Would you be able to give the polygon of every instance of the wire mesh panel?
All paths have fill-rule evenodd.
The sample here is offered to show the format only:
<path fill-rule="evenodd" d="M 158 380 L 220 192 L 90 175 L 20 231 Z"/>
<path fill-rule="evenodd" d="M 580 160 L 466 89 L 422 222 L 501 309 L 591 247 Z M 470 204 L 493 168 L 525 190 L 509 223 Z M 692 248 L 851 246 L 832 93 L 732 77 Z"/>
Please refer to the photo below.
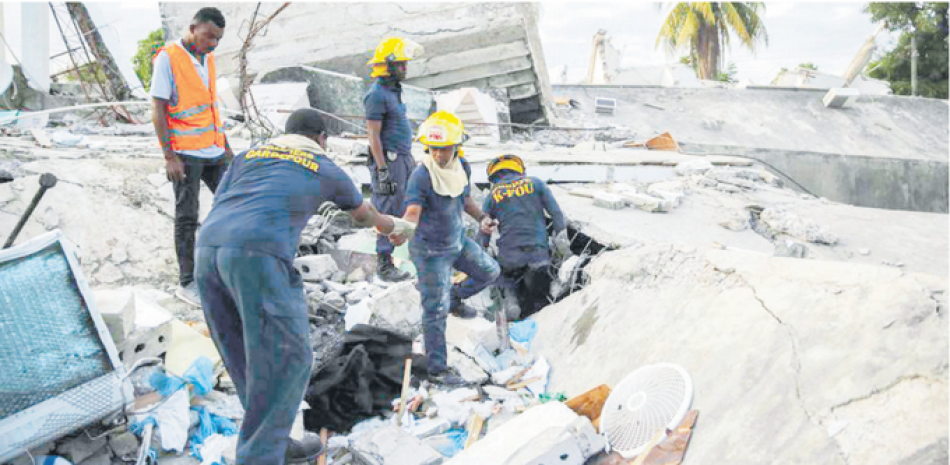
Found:
<path fill-rule="evenodd" d="M 112 370 L 108 355 L 99 337 L 94 323 L 78 289 L 65 255 L 59 242 L 54 243 L 32 255 L 0 263 L 0 420 L 33 406 L 108 373 Z"/>

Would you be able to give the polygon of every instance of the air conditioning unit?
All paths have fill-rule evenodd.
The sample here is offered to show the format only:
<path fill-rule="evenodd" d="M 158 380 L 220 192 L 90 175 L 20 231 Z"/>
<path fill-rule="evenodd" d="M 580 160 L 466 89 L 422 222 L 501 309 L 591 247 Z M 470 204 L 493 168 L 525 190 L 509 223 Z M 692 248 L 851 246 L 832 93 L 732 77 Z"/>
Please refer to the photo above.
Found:
<path fill-rule="evenodd" d="M 596 97 L 595 100 L 595 112 L 598 113 L 613 114 L 615 110 L 617 105 L 617 99 L 606 98 Z"/>
<path fill-rule="evenodd" d="M 108 329 L 95 306 L 90 288 L 81 272 L 74 247 L 58 229 L 13 248 L 0 251 L 0 463 L 8 461 L 30 449 L 66 435 L 115 413 L 133 401 L 133 391 Z"/>

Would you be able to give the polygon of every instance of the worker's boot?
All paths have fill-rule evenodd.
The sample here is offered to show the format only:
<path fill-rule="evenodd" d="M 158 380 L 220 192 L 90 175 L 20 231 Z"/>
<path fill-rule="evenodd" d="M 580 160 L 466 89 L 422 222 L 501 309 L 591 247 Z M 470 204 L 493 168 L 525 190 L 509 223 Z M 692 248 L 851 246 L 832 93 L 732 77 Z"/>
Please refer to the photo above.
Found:
<path fill-rule="evenodd" d="M 457 292 L 457 288 L 453 286 L 451 293 L 449 310 L 452 315 L 464 319 L 470 319 L 477 316 L 478 312 L 464 303 L 462 299 Z"/>
<path fill-rule="evenodd" d="M 382 280 L 388 282 L 396 282 L 403 281 L 411 277 L 410 273 L 400 270 L 394 265 L 391 254 L 378 253 L 377 273 Z"/>
<path fill-rule="evenodd" d="M 305 433 L 303 439 L 299 441 L 291 439 L 285 454 L 285 460 L 287 464 L 300 463 L 312 463 L 323 453 L 323 448 L 321 440 L 319 436 L 312 433 Z"/>

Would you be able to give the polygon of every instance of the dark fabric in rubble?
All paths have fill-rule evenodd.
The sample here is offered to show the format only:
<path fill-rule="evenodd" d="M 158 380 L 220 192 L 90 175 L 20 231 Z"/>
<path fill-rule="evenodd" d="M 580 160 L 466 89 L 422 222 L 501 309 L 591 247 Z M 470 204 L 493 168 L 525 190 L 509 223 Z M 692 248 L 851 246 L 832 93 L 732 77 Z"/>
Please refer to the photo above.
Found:
<path fill-rule="evenodd" d="M 319 431 L 322 426 L 337 432 L 348 431 L 359 421 L 391 410 L 391 400 L 400 395 L 405 357 L 411 354 L 412 340 L 394 332 L 366 325 L 358 325 L 345 335 L 343 351 L 339 356 L 325 362 L 324 367 L 312 375 L 305 399 L 311 408 L 304 413 L 305 428 L 310 431 Z"/>

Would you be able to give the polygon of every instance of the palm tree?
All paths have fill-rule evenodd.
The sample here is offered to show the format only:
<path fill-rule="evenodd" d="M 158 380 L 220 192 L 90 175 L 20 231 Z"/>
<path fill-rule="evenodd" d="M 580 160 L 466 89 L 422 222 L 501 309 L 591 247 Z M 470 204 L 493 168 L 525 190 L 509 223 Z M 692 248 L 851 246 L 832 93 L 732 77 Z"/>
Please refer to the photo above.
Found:
<path fill-rule="evenodd" d="M 656 46 L 665 41 L 670 51 L 688 47 L 691 58 L 700 79 L 714 79 L 721 69 L 723 60 L 722 45 L 729 45 L 731 33 L 735 35 L 745 47 L 753 51 L 758 40 L 768 43 L 767 34 L 760 15 L 766 10 L 763 2 L 701 2 L 697 3 L 675 3 L 658 34 Z"/>

